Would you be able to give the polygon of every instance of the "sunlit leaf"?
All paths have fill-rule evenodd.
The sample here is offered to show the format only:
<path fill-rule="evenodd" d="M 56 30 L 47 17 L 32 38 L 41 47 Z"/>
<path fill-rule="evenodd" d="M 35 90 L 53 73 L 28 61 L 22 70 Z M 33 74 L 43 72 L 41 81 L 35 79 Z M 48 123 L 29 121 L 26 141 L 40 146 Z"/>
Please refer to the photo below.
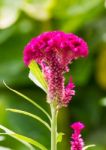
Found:
<path fill-rule="evenodd" d="M 14 109 L 5 109 L 7 110 L 15 113 L 24 114 L 25 115 L 33 118 L 40 122 L 45 126 L 51 131 L 51 129 L 48 123 L 46 122 L 38 116 L 28 112 L 22 110 Z"/>
<path fill-rule="evenodd" d="M 93 144 L 91 145 L 86 146 L 82 149 L 85 150 L 92 147 L 97 146 Z"/>
<path fill-rule="evenodd" d="M 6 140 L 5 139 L 5 137 L 4 136 L 0 136 L 0 141 Z"/>
<path fill-rule="evenodd" d="M 1 128 L 4 132 L 5 130 L 5 133 L 9 135 L 22 143 L 26 146 L 31 150 L 35 150 L 34 149 L 30 144 L 25 141 L 22 140 L 14 134 L 17 134 L 11 130 L 10 130 L 2 125 L 0 125 L 0 130 Z M 3 134 L 2 132 L 1 135 Z M 5 135 L 5 134 L 4 133 L 4 135 Z"/>
<path fill-rule="evenodd" d="M 16 133 L 12 131 L 1 125 L 0 124 L 0 129 L 4 130 L 5 131 L 4 135 L 6 133 L 8 135 L 16 139 L 24 144 L 30 148 L 30 150 L 34 150 L 34 148 L 29 144 L 31 144 L 42 150 L 47 150 L 47 148 L 35 140 L 34 140 L 30 138 Z M 3 134 L 2 132 L 1 134 Z"/>
<path fill-rule="evenodd" d="M 28 67 L 30 68 L 29 78 L 39 87 L 43 89 L 46 93 L 47 91 L 47 84 L 41 71 L 39 67 L 35 61 L 31 61 L 31 62 Z"/>
<path fill-rule="evenodd" d="M 6 101 L 6 97 L 2 94 L 0 94 L 0 123 L 3 123 L 5 119 L 6 115 L 6 112 L 4 111 L 6 107 L 6 103 L 7 105 Z"/>
<path fill-rule="evenodd" d="M 0 150 L 12 150 L 12 149 L 2 146 L 0 146 Z"/>
<path fill-rule="evenodd" d="M 56 1 L 52 0 L 50 1 L 46 0 L 42 1 L 42 0 L 37 1 L 33 1 L 25 0 L 24 3 L 24 7 L 21 8 L 28 14 L 26 15 L 28 15 L 33 18 L 35 19 L 42 20 L 46 20 L 50 19 L 51 15 L 51 10 L 54 6 L 54 2 Z"/>
<path fill-rule="evenodd" d="M 105 7 L 106 9 L 106 0 L 105 1 L 104 5 Z"/>
<path fill-rule="evenodd" d="M 42 150 L 47 150 L 47 148 L 38 142 L 32 139 L 22 135 L 16 134 L 15 135 L 16 137 L 20 139 L 33 145 Z"/>
<path fill-rule="evenodd" d="M 106 107 L 106 97 L 105 97 L 101 99 L 100 103 L 101 105 Z"/>
<path fill-rule="evenodd" d="M 22 2 L 21 0 L 16 1 L 10 0 L 9 1 L 5 0 L 0 0 L 2 1 L 0 7 L 0 28 L 3 29 L 4 29 L 10 26 L 14 23 L 15 23 L 19 16 L 19 12 Z"/>
<path fill-rule="evenodd" d="M 58 132 L 57 139 L 57 143 L 62 142 L 62 140 L 64 133 L 60 132 L 59 134 Z"/>
<path fill-rule="evenodd" d="M 43 112 L 49 119 L 51 122 L 51 118 L 49 114 L 39 105 L 34 101 L 25 95 L 11 88 L 3 81 L 4 85 L 10 90 L 23 98 L 32 104 Z"/>
<path fill-rule="evenodd" d="M 30 70 L 29 75 L 29 77 L 35 84 L 46 92 L 46 91 L 41 84 L 36 78 L 33 74 L 33 72 L 32 74 Z"/>
<path fill-rule="evenodd" d="M 15 23 L 16 19 L 17 21 L 18 16 L 18 12 L 17 12 L 12 9 L 6 8 L 2 8 L 1 12 L 2 10 L 2 12 L 0 16 L 0 28 L 2 29 L 6 28 L 10 26 L 14 23 Z"/>

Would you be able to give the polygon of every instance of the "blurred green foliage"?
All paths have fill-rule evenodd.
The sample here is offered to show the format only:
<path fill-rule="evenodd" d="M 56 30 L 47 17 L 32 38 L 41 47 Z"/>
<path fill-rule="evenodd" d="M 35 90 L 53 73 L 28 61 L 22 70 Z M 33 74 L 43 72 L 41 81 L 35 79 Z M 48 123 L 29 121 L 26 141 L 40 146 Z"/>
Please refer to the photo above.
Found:
<path fill-rule="evenodd" d="M 92 150 L 106 150 L 106 116 L 105 118 L 106 110 L 106 43 L 106 10 L 104 6 L 104 0 L 93 0 L 91 1 L 85 0 L 21 0 L 1 0 L 0 3 L 0 123 L 19 133 L 36 139 L 42 143 L 50 149 L 50 135 L 48 131 L 38 123 L 24 116 L 8 113 L 4 109 L 8 107 L 17 108 L 21 108 L 40 115 L 42 118 L 47 119 L 39 111 L 35 109 L 27 103 L 21 100 L 21 98 L 7 90 L 3 85 L 2 80 L 5 80 L 9 85 L 18 90 L 24 93 L 34 99 L 42 106 L 49 111 L 49 105 L 45 102 L 46 98 L 45 94 L 28 79 L 28 69 L 24 66 L 22 58 L 23 56 L 23 49 L 25 45 L 32 37 L 36 36 L 42 32 L 46 31 L 55 30 L 61 30 L 67 32 L 73 32 L 78 35 L 84 38 L 88 42 L 89 48 L 89 56 L 85 59 L 80 59 L 74 62 L 70 66 L 70 72 L 66 76 L 66 82 L 68 82 L 69 76 L 72 75 L 73 79 L 76 84 L 76 95 L 73 99 L 68 108 L 63 108 L 60 112 L 58 121 L 59 127 L 59 131 L 65 133 L 62 144 L 59 143 L 58 148 L 59 150 L 69 149 L 69 143 L 71 131 L 70 132 L 69 126 L 71 122 L 80 120 L 85 123 L 86 127 L 84 134 L 85 142 L 88 144 L 94 144 L 98 145 Z M 27 150 L 24 146 L 15 140 L 7 137 L 5 141 L 0 141 L 0 145 L 12 148 L 14 150 Z"/>

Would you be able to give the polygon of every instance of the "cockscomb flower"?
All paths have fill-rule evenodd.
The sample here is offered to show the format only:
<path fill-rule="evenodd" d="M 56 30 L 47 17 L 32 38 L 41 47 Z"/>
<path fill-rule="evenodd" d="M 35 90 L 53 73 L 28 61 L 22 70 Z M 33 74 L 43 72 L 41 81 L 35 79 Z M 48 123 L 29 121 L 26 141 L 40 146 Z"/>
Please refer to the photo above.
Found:
<path fill-rule="evenodd" d="M 70 80 L 67 86 L 65 87 L 64 83 L 65 79 L 63 75 L 64 75 L 64 73 L 69 71 L 68 65 L 75 59 L 79 58 L 80 57 L 84 57 L 88 55 L 88 48 L 87 44 L 84 40 L 77 36 L 71 33 L 67 34 L 63 32 L 59 31 L 53 31 L 51 32 L 46 32 L 32 39 L 26 46 L 24 50 L 24 61 L 27 66 L 31 63 L 32 60 L 36 61 L 41 67 L 43 73 L 48 86 L 47 99 L 48 102 L 50 103 L 54 103 L 59 106 L 67 106 L 67 105 L 70 101 L 73 95 L 75 95 L 75 91 L 72 89 L 75 87 L 72 81 L 72 77 Z"/>
<path fill-rule="evenodd" d="M 83 150 L 84 146 L 84 142 L 82 138 L 80 132 L 81 134 L 81 130 L 85 127 L 83 123 L 79 122 L 77 122 L 73 123 L 70 127 L 74 130 L 74 134 L 73 132 L 71 139 L 73 140 L 69 143 L 71 144 L 71 149 L 69 150 Z"/>

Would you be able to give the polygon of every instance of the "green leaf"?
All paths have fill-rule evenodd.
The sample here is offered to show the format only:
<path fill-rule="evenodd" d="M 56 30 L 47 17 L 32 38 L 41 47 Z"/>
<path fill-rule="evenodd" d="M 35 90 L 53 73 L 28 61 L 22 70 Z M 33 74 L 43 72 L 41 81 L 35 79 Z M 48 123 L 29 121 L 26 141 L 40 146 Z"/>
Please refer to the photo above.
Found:
<path fill-rule="evenodd" d="M 92 147 L 97 146 L 94 144 L 90 145 L 88 145 L 83 148 L 83 150 L 85 150 Z"/>
<path fill-rule="evenodd" d="M 11 130 L 10 130 L 2 125 L 0 125 L 0 130 L 1 128 L 4 132 L 5 130 L 5 133 L 0 133 L 1 135 L 5 135 L 6 134 L 12 137 L 22 143 L 31 150 L 35 150 L 34 149 L 32 146 L 33 145 L 31 145 L 24 140 L 25 141 L 22 140 L 18 137 L 16 137 L 16 133 Z"/>
<path fill-rule="evenodd" d="M 1 0 L 0 9 L 0 28 L 3 29 L 4 29 L 11 26 L 11 25 L 15 23 L 18 18 L 20 14 L 20 9 L 22 4 L 21 0 L 15 1 L 10 0 L 10 1 L 5 0 Z"/>
<path fill-rule="evenodd" d="M 2 146 L 0 146 L 0 150 L 12 150 L 12 149 Z"/>
<path fill-rule="evenodd" d="M 37 86 L 41 88 L 47 93 L 47 84 L 41 71 L 39 67 L 36 62 L 32 60 L 28 67 L 30 68 L 29 77 Z"/>
<path fill-rule="evenodd" d="M 42 150 L 47 150 L 47 148 L 38 142 L 32 139 L 22 135 L 16 134 L 15 135 L 16 137 L 21 139 L 22 140 L 27 142 L 37 147 Z"/>
<path fill-rule="evenodd" d="M 4 85 L 10 90 L 23 98 L 32 104 L 39 109 L 47 116 L 50 121 L 51 121 L 51 118 L 49 114 L 39 105 L 34 101 L 25 95 L 11 88 L 3 81 Z"/>
<path fill-rule="evenodd" d="M 100 101 L 100 103 L 101 105 L 106 107 L 106 97 L 103 97 Z"/>
<path fill-rule="evenodd" d="M 62 141 L 62 136 L 63 138 L 64 133 L 60 132 L 59 134 L 58 132 L 57 139 L 57 143 L 58 143 Z"/>
<path fill-rule="evenodd" d="M 24 6 L 22 8 L 24 12 L 25 10 L 25 14 L 26 13 L 31 17 L 38 20 L 42 20 L 46 21 L 46 20 L 50 19 L 51 15 L 51 8 L 52 8 L 54 4 L 54 0 L 49 1 L 47 0 L 42 1 L 42 0 L 37 1 L 35 0 L 29 0 L 31 1 L 27 0 L 24 0 Z"/>
<path fill-rule="evenodd" d="M 12 131 L 1 125 L 0 124 L 0 129 L 4 130 L 6 132 L 6 134 L 16 139 L 24 144 L 30 148 L 30 150 L 34 150 L 34 148 L 29 144 L 31 144 L 42 150 L 47 150 L 47 148 L 38 142 L 30 138 L 16 133 Z M 1 133 L 1 134 L 5 134 L 5 133 Z"/>
<path fill-rule="evenodd" d="M 6 140 L 5 139 L 5 137 L 4 136 L 0 136 L 0 141 Z"/>
<path fill-rule="evenodd" d="M 23 114 L 27 116 L 31 117 L 37 120 L 43 124 L 45 126 L 51 131 L 51 129 L 48 123 L 46 122 L 38 116 L 28 112 L 22 110 L 14 109 L 7 109 L 5 110 L 10 111 L 16 113 Z"/>
<path fill-rule="evenodd" d="M 106 0 L 105 0 L 104 5 L 106 9 Z"/>

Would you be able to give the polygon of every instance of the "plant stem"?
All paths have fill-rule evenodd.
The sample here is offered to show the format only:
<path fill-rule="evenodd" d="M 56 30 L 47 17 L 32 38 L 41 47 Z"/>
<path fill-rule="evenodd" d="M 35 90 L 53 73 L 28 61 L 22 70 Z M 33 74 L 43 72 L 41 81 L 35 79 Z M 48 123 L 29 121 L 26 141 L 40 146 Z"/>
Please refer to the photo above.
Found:
<path fill-rule="evenodd" d="M 55 106 L 51 104 L 51 113 L 52 117 L 51 124 L 51 150 L 57 150 L 57 117 L 58 111 L 57 111 Z"/>

